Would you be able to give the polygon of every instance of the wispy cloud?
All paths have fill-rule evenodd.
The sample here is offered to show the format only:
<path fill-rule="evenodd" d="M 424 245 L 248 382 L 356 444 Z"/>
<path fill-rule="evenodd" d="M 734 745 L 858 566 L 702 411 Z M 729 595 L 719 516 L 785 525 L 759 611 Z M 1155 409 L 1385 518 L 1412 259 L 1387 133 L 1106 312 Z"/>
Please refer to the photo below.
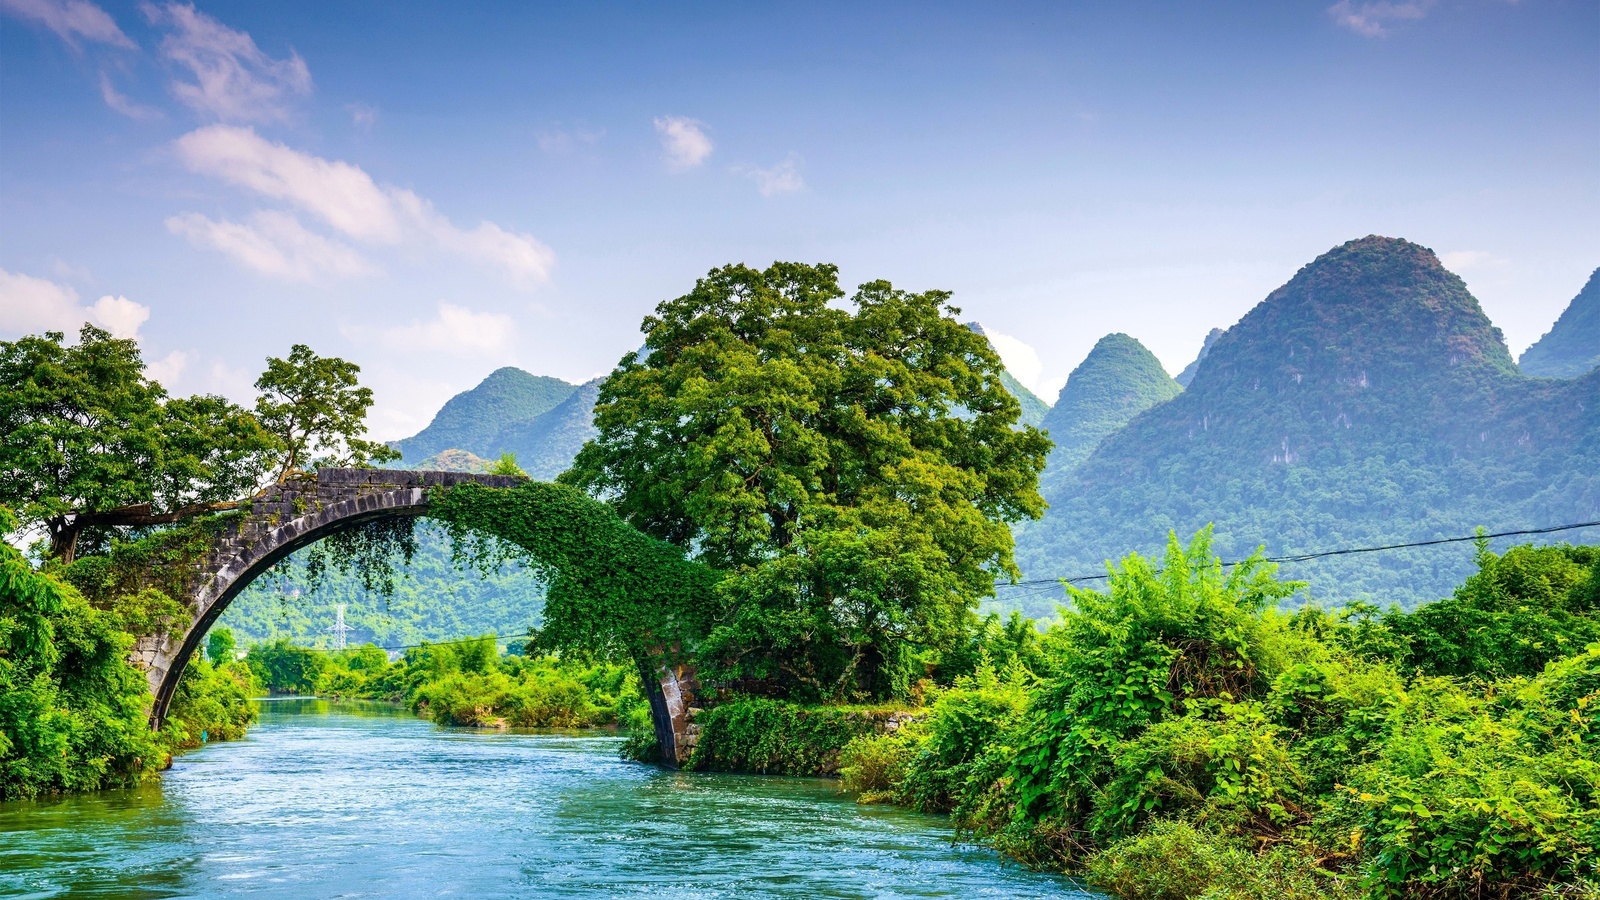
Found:
<path fill-rule="evenodd" d="M 571 129 L 553 127 L 536 133 L 535 140 L 542 152 L 553 155 L 570 152 L 578 147 L 597 143 L 605 134 L 604 129 L 592 130 L 580 127 Z"/>
<path fill-rule="evenodd" d="M 192 171 L 213 177 L 271 199 L 284 201 L 357 241 L 380 246 L 422 240 L 453 253 L 490 264 L 504 271 L 516 283 L 530 285 L 546 281 L 556 259 L 552 250 L 531 236 L 507 230 L 488 220 L 470 229 L 460 228 L 436 210 L 430 202 L 411 191 L 377 183 L 362 168 L 346 162 L 323 159 L 262 138 L 251 129 L 214 124 L 182 136 L 175 144 L 176 156 Z M 210 223 L 226 226 L 232 254 L 243 261 L 248 236 L 232 223 Z M 169 228 L 189 236 L 191 227 L 210 220 L 191 212 L 169 221 Z M 294 266 L 268 268 L 261 253 L 252 250 L 249 257 L 258 271 L 278 273 L 299 271 Z M 204 242 L 222 249 L 222 245 L 207 238 Z"/>
<path fill-rule="evenodd" d="M 305 229 L 294 215 L 279 211 L 261 211 L 254 214 L 249 223 L 213 220 L 199 213 L 191 212 L 170 217 L 164 222 L 171 233 L 187 238 L 194 245 L 219 251 L 248 268 L 266 275 L 291 281 L 320 282 L 329 277 L 348 278 L 376 273 L 376 268 L 352 248 Z"/>
<path fill-rule="evenodd" d="M 769 168 L 762 168 L 749 165 L 736 166 L 734 171 L 755 181 L 759 192 L 764 197 L 771 197 L 776 195 L 797 192 L 804 189 L 805 183 L 798 170 L 799 158 L 792 153 L 787 159 Z"/>
<path fill-rule="evenodd" d="M 346 337 L 361 341 L 374 336 L 379 343 L 391 349 L 403 351 L 426 351 L 465 355 L 481 355 L 498 356 L 506 351 L 515 333 L 515 324 L 511 317 L 503 314 L 475 311 L 449 303 L 441 303 L 434 318 L 405 325 L 371 332 L 359 327 L 346 327 L 342 330 Z"/>
<path fill-rule="evenodd" d="M 258 48 L 248 33 L 229 28 L 191 5 L 171 3 L 161 6 L 146 4 L 141 8 L 152 23 L 170 29 L 160 46 L 163 57 L 187 71 L 193 80 L 175 79 L 172 90 L 179 100 L 197 112 L 225 121 L 260 122 L 287 120 L 291 115 L 290 103 L 295 96 L 311 93 L 312 79 L 305 61 L 293 50 L 287 59 L 274 59 Z"/>
<path fill-rule="evenodd" d="M 150 317 L 150 309 L 125 297 L 106 295 L 87 307 L 80 305 L 77 293 L 69 286 L 44 279 L 0 269 L 0 333 L 16 335 L 52 330 L 73 333 L 86 322 L 98 325 L 118 338 L 137 338 L 139 329 Z"/>
<path fill-rule="evenodd" d="M 0 0 L 0 10 L 18 18 L 41 25 L 55 33 L 72 48 L 80 49 L 80 42 L 104 44 L 131 50 L 137 46 L 120 28 L 111 16 L 98 6 L 85 0 Z"/>
<path fill-rule="evenodd" d="M 379 112 L 377 108 L 365 104 L 354 103 L 346 105 L 345 110 L 350 113 L 353 126 L 369 132 L 378 121 Z"/>
<path fill-rule="evenodd" d="M 108 107 L 117 112 L 130 118 L 141 121 L 148 121 L 164 118 L 163 113 L 156 108 L 135 103 L 117 91 L 112 83 L 108 74 L 102 71 L 100 75 L 100 84 L 102 96 Z"/>
<path fill-rule="evenodd" d="M 666 155 L 667 166 L 674 171 L 682 171 L 699 166 L 710 156 L 714 148 L 713 143 L 705 132 L 706 124 L 690 118 L 675 116 L 654 118 L 654 125 Z"/>
<path fill-rule="evenodd" d="M 1340 0 L 1328 8 L 1328 12 L 1338 24 L 1367 37 L 1383 37 L 1388 35 L 1390 25 L 1396 22 L 1420 20 L 1426 16 L 1431 7 L 1435 5 L 1435 0 L 1407 0 L 1403 2 L 1392 2 L 1385 0 L 1358 3 L 1351 0 Z"/>

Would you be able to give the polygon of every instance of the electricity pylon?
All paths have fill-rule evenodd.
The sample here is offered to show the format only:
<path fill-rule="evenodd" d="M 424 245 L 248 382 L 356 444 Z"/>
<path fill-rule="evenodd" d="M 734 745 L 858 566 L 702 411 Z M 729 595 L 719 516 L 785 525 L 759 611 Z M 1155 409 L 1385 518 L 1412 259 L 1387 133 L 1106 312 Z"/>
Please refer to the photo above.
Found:
<path fill-rule="evenodd" d="M 333 635 L 333 649 L 340 650 L 346 649 L 347 644 L 346 637 L 347 633 L 354 630 L 351 626 L 346 625 L 344 616 L 345 612 L 345 604 L 340 603 L 336 608 L 336 622 L 329 630 Z"/>

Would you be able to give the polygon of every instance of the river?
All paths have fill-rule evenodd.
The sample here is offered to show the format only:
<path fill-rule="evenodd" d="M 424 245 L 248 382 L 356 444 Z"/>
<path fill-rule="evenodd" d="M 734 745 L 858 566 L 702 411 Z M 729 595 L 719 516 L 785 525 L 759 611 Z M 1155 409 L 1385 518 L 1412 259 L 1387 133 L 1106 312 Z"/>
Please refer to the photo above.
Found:
<path fill-rule="evenodd" d="M 1093 897 L 1063 879 L 1026 871 L 979 847 L 952 843 L 948 820 L 885 807 L 857 805 L 825 780 L 677 773 L 617 759 L 620 738 L 602 733 L 513 733 L 440 728 L 389 705 L 294 700 L 265 702 L 261 721 L 244 741 L 210 745 L 182 755 L 157 785 L 52 801 L 0 803 L 0 896 L 140 898 L 248 896 L 300 900 L 325 897 L 784 898 Z"/>

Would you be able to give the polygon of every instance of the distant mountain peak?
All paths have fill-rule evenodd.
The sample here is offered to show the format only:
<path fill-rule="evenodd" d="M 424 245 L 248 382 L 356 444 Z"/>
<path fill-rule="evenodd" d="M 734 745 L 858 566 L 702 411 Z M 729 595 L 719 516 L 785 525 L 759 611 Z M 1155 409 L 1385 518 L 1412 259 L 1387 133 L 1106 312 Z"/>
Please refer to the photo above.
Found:
<path fill-rule="evenodd" d="M 1180 385 L 1187 388 L 1191 382 L 1201 363 L 1206 357 L 1216 340 L 1224 333 L 1223 329 L 1214 327 L 1206 334 L 1201 348 L 1196 358 L 1183 369 L 1174 379 Z"/>
<path fill-rule="evenodd" d="M 553 377 L 534 375 L 516 367 L 503 367 L 492 372 L 473 388 L 456 395 L 446 402 L 426 428 L 415 436 L 394 442 L 408 464 L 450 449 L 461 450 L 486 458 L 497 457 L 496 438 L 502 429 L 528 422 L 558 406 L 578 390 L 578 386 Z"/>
<path fill-rule="evenodd" d="M 1575 378 L 1600 367 L 1600 269 L 1596 269 L 1583 288 L 1574 298 L 1548 332 L 1522 354 L 1519 364 L 1523 374 L 1549 378 Z"/>
<path fill-rule="evenodd" d="M 1125 425 L 1140 413 L 1178 394 L 1180 389 L 1155 356 L 1137 339 L 1121 332 L 1103 336 L 1070 375 L 1055 404 L 1045 416 L 1043 425 L 1056 445 L 1047 462 L 1047 474 L 1053 478 L 1069 470 L 1086 459 L 1105 437 Z"/>

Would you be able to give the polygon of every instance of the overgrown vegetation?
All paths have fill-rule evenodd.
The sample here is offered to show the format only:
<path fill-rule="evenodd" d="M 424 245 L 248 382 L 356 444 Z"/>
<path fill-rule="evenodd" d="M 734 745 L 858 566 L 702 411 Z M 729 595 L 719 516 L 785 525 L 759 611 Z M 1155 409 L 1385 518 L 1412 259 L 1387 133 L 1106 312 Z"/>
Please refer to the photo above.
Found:
<path fill-rule="evenodd" d="M 136 595 L 118 595 L 104 605 L 92 603 L 76 587 L 56 575 L 38 572 L 13 547 L 0 543 L 0 800 L 131 785 L 165 768 L 172 752 L 208 741 L 238 738 L 257 713 L 247 699 L 258 691 L 243 666 L 197 661 L 184 673 L 163 731 L 156 733 L 149 728 L 150 695 L 143 676 L 126 659 L 139 630 L 174 613 L 163 595 L 151 589 Z M 0 507 L 0 533 L 10 532 L 17 523 Z"/>
<path fill-rule="evenodd" d="M 1518 547 L 1500 557 L 1479 546 L 1479 571 L 1448 600 L 1412 613 L 1372 609 L 1278 611 L 1277 604 L 1298 586 L 1281 580 L 1257 557 L 1225 570 L 1202 531 L 1186 548 L 1172 540 L 1162 561 L 1131 555 L 1115 568 L 1105 591 L 1071 589 L 1073 606 L 1039 642 L 1035 657 L 1015 656 L 999 671 L 987 665 L 936 692 L 926 715 L 894 734 L 858 737 L 843 750 L 843 784 L 868 800 L 952 812 L 959 829 L 1030 865 L 1084 874 L 1092 883 L 1125 898 L 1595 896 L 1600 820 L 1600 643 L 1582 644 L 1600 619 L 1600 552 L 1591 547 Z"/>
<path fill-rule="evenodd" d="M 648 732 L 652 729 L 648 707 L 634 666 L 555 655 L 527 656 L 520 652 L 498 653 L 494 634 L 473 640 L 424 645 L 409 649 L 392 664 L 385 652 L 372 644 L 339 652 L 320 652 L 281 641 L 251 647 L 245 661 L 261 683 L 273 692 L 401 702 L 439 724 L 478 727 L 537 727 L 570 728 L 609 726 Z M 513 642 L 513 650 L 525 650 L 525 641 Z"/>

